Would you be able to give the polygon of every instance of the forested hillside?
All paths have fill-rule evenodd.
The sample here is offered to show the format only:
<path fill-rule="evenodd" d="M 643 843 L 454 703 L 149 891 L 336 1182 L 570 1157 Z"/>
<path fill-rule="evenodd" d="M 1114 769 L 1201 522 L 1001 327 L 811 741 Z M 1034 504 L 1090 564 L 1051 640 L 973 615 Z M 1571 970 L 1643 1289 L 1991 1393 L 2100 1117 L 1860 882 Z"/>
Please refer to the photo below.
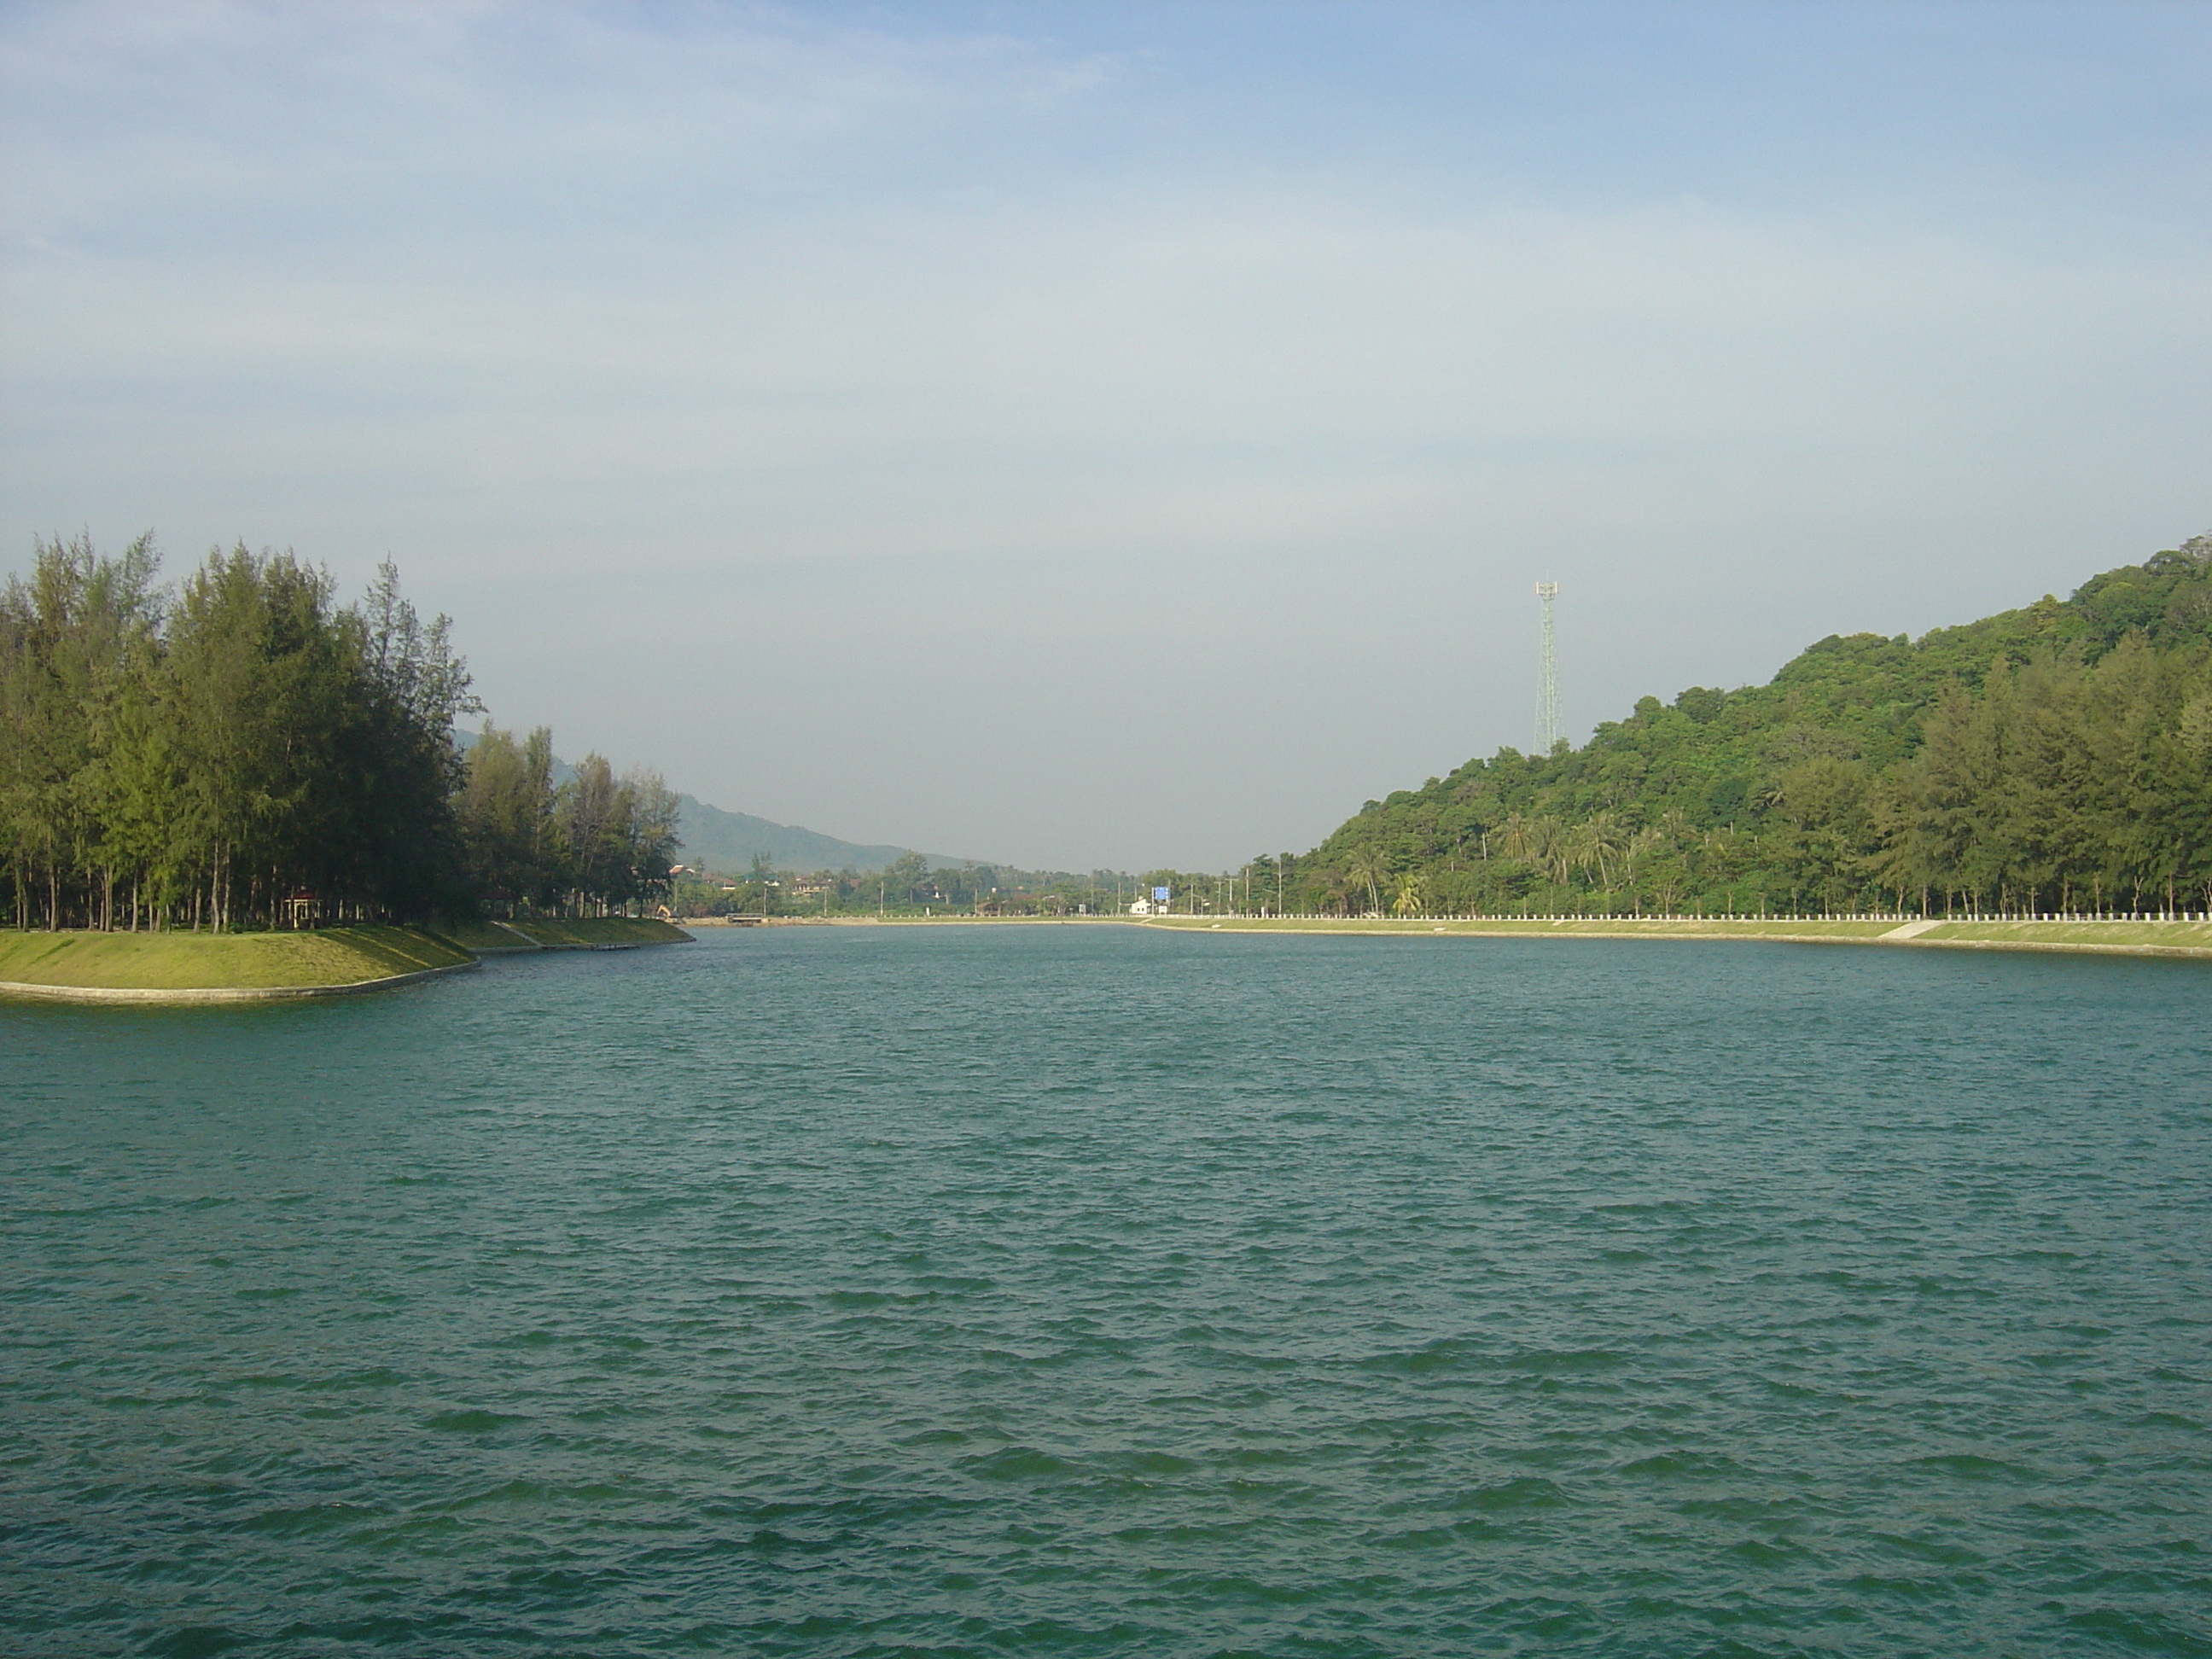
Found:
<path fill-rule="evenodd" d="M 483 906 L 598 912 L 665 887 L 673 840 L 674 797 L 650 774 L 619 778 L 595 755 L 557 787 L 549 775 L 550 734 L 539 732 L 524 745 L 490 732 L 465 763 L 454 744 L 455 720 L 478 708 L 444 617 L 422 623 L 387 562 L 362 603 L 339 605 L 331 576 L 286 554 L 216 550 L 174 591 L 160 586 L 150 538 L 105 558 L 82 538 L 39 544 L 31 575 L 0 586 L 0 913 L 19 927 L 258 927 L 468 914 Z"/>
<path fill-rule="evenodd" d="M 1765 685 L 1727 691 L 1692 686 L 1666 704 L 1650 696 L 1579 749 L 1530 757 L 1509 749 L 1364 808 L 1309 855 L 1255 866 L 1254 892 L 1294 911 L 1670 912 L 1848 909 L 2065 911 L 2212 908 L 2212 535 L 2088 580 L 2076 592 L 1921 637 L 1832 636 L 1807 649 Z"/>
<path fill-rule="evenodd" d="M 678 795 L 678 824 L 688 861 L 728 872 L 744 871 L 762 856 L 778 869 L 798 871 L 851 871 L 862 873 L 877 872 L 907 856 L 920 856 L 930 868 L 958 865 L 963 861 L 941 855 L 917 854 L 902 846 L 855 844 L 800 826 L 788 825 L 708 805 L 688 794 Z"/>

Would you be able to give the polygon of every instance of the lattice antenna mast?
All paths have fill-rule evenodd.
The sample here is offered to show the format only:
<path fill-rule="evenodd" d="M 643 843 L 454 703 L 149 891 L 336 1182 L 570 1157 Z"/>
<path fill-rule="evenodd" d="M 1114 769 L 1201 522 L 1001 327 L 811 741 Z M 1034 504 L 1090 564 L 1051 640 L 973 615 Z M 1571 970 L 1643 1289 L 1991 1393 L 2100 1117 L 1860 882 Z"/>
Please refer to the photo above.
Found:
<path fill-rule="evenodd" d="M 1540 673 L 1536 714 L 1534 753 L 1547 757 L 1559 740 L 1559 703 L 1554 628 L 1554 605 L 1559 586 L 1554 581 L 1537 581 L 1534 592 L 1540 602 Z"/>

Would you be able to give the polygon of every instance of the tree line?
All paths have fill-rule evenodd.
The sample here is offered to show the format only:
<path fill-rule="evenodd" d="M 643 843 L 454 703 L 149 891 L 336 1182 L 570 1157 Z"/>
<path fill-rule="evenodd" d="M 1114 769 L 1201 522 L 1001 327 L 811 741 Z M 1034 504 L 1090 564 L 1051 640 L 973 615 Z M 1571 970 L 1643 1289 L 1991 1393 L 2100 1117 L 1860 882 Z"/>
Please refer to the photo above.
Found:
<path fill-rule="evenodd" d="M 361 601 L 340 605 L 332 577 L 287 552 L 216 550 L 174 589 L 161 586 L 150 535 L 110 557 L 83 537 L 38 542 L 30 573 L 0 586 L 0 910 L 21 927 L 230 929 L 470 915 L 485 905 L 598 912 L 647 897 L 666 881 L 674 800 L 650 774 L 617 778 L 597 756 L 557 782 L 550 776 L 550 736 L 535 732 L 524 746 L 489 729 L 465 758 L 454 740 L 458 719 L 482 711 L 444 616 L 422 622 L 387 560 Z"/>
<path fill-rule="evenodd" d="M 1667 706 L 1650 696 L 1579 748 L 1528 757 L 1510 749 L 1367 805 L 1310 854 L 1261 858 L 1244 872 L 1274 909 L 1330 914 L 1853 912 L 2063 914 L 2212 910 L 2212 535 L 2092 579 L 2075 593 L 1922 637 L 1832 636 L 1809 648 L 1765 686 L 1726 691 L 1692 686 Z"/>
<path fill-rule="evenodd" d="M 1085 875 L 1062 872 L 1030 871 L 969 861 L 954 865 L 908 852 L 878 868 L 802 871 L 775 868 L 766 854 L 756 855 L 744 872 L 686 869 L 675 880 L 671 901 L 677 915 L 900 916 L 952 914 L 1044 915 L 1098 914 L 1118 908 L 1134 889 L 1130 875 L 1102 870 Z"/>
<path fill-rule="evenodd" d="M 487 723 L 467 750 L 458 811 L 470 884 L 479 906 L 509 917 L 532 914 L 602 915 L 656 901 L 670 890 L 672 858 L 678 849 L 678 798 L 657 773 L 635 769 L 617 776 L 604 757 L 588 753 L 566 777 L 557 777 L 550 729 L 540 726 L 522 739 Z"/>

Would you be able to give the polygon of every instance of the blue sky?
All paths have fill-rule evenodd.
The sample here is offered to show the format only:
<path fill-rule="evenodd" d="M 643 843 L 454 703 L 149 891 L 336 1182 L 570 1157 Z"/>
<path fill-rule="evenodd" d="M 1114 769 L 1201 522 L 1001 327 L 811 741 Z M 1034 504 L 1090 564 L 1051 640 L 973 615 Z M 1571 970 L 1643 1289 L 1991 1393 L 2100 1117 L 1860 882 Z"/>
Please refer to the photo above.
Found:
<path fill-rule="evenodd" d="M 216 541 L 292 546 L 356 584 L 389 551 L 420 599 L 452 612 L 495 719 L 659 768 L 703 799 L 849 836 L 1033 864 L 1214 866 L 1315 840 L 1361 801 L 1529 734 L 1537 576 L 1559 579 L 1565 713 L 1578 734 L 1647 693 L 1755 680 L 1828 631 L 1917 631 L 2029 599 L 2212 526 L 2210 8 L 2100 5 L 10 5 L 0 9 L 6 155 L 0 325 L 0 562 L 23 563 L 33 534 L 85 527 L 110 545 L 151 526 L 179 568 Z"/>

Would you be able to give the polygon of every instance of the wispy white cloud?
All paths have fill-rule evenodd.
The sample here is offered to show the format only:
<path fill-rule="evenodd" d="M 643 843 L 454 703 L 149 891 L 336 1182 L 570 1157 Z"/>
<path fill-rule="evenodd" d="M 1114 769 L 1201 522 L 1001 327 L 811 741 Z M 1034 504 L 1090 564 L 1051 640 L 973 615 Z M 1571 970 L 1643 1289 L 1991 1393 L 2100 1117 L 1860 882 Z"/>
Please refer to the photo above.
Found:
<path fill-rule="evenodd" d="M 288 541 L 354 572 L 394 549 L 428 593 L 455 608 L 501 710 L 675 765 L 704 793 L 853 831 L 1059 860 L 1228 858 L 1286 822 L 1310 836 L 1358 797 L 1519 735 L 1526 702 L 1518 597 L 1538 563 L 1571 580 L 1583 651 L 1573 702 L 1587 720 L 1673 680 L 1745 678 L 1828 625 L 1922 626 L 2065 581 L 2203 515 L 2204 228 L 2140 211 L 2067 238 L 2013 212 L 1935 211 L 1910 193 L 1575 190 L 1529 174 L 1405 165 L 1348 139 L 1322 163 L 1270 155 L 1230 121 L 1253 88 L 1199 100 L 1170 52 L 1140 38 L 1080 41 L 777 9 L 207 6 L 34 9 L 0 27 L 0 74 L 11 89 L 0 531 L 70 526 Z M 728 742 L 726 708 L 782 696 L 850 730 L 987 725 L 1021 748 L 1050 732 L 1087 762 L 952 787 L 823 766 L 805 743 Z M 1129 721 L 1172 728 L 1186 696 L 1227 728 L 1266 732 L 1249 768 L 1123 750 Z M 849 649 L 753 637 L 742 670 L 715 643 L 749 599 L 836 628 Z M 610 635 L 681 644 L 688 657 L 543 672 L 549 638 L 581 665 Z M 615 622 L 622 592 L 690 593 Z M 1048 621 L 1055 649 L 1014 642 Z"/>

